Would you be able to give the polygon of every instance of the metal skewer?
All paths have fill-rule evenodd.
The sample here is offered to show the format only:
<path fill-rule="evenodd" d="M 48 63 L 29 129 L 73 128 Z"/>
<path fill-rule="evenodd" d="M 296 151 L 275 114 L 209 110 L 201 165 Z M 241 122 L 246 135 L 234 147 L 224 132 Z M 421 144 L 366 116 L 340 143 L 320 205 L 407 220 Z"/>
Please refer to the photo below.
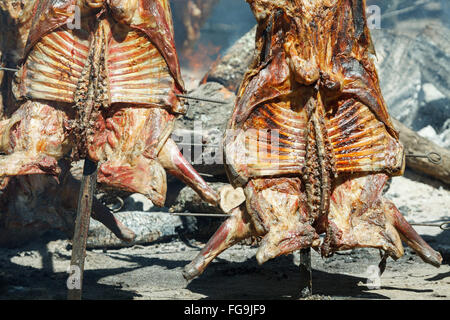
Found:
<path fill-rule="evenodd" d="M 415 226 L 421 226 L 434 227 L 438 227 L 442 230 L 450 230 L 450 221 L 447 221 L 439 224 L 425 223 L 410 223 L 410 225 Z"/>
<path fill-rule="evenodd" d="M 436 152 L 430 152 L 428 153 L 423 155 L 417 154 L 408 154 L 404 155 L 407 157 L 416 158 L 426 158 L 432 163 L 437 165 L 441 164 L 442 160 L 442 158 L 440 154 Z"/>
<path fill-rule="evenodd" d="M 221 104 L 226 104 L 228 103 L 220 100 L 211 99 L 202 97 L 196 97 L 187 95 L 179 94 L 175 94 L 177 97 L 182 98 L 194 100 L 209 102 Z"/>
<path fill-rule="evenodd" d="M 177 216 L 198 216 L 216 218 L 220 218 L 224 217 L 227 218 L 231 216 L 228 214 L 203 213 L 175 213 L 169 212 L 170 215 Z M 450 230 L 450 221 L 448 221 L 441 223 L 437 224 L 427 223 L 419 223 L 409 222 L 409 224 L 415 226 L 419 226 L 438 227 L 443 230 Z M 302 249 L 300 250 L 301 256 L 301 261 L 303 256 L 303 259 L 306 270 L 312 269 L 311 268 L 307 266 L 308 262 L 308 252 L 303 252 L 303 251 L 308 249 Z M 301 262 L 301 266 L 302 266 L 302 262 Z"/>
<path fill-rule="evenodd" d="M 429 162 L 434 163 L 432 164 L 438 165 L 442 163 L 442 157 L 439 153 L 435 152 L 430 152 L 426 154 L 408 154 L 404 155 L 407 157 L 414 158 L 427 158 Z M 212 144 L 204 143 L 206 144 L 192 143 L 187 143 L 179 141 L 175 141 L 177 145 L 181 146 L 190 147 L 201 147 L 214 148 L 218 149 L 222 146 L 217 144 Z"/>
<path fill-rule="evenodd" d="M 170 212 L 169 214 L 173 216 L 180 216 L 199 217 L 222 218 L 229 218 L 230 216 L 229 214 L 221 213 L 200 213 L 178 212 Z M 446 221 L 438 224 L 428 223 L 421 223 L 409 222 L 410 225 L 414 226 L 429 227 L 433 227 L 440 228 L 443 230 L 450 230 L 450 221 Z M 300 252 L 300 269 L 304 265 L 307 271 L 312 268 L 308 265 L 308 252 L 303 251 L 308 249 L 301 249 Z M 302 264 L 302 256 L 305 263 Z"/>
<path fill-rule="evenodd" d="M 176 144 L 180 146 L 184 146 L 188 147 L 192 146 L 193 147 L 202 147 L 215 148 L 217 149 L 221 147 L 220 145 L 209 144 L 191 143 L 179 142 L 175 141 Z"/>
<path fill-rule="evenodd" d="M 183 213 L 169 212 L 170 215 L 177 216 L 201 216 L 205 217 L 220 218 L 225 217 L 227 218 L 231 216 L 228 214 L 205 213 Z M 450 230 L 450 221 L 445 221 L 445 222 L 437 224 L 427 223 L 421 223 L 407 222 L 411 225 L 418 226 L 439 227 L 443 230 Z M 307 250 L 302 248 L 301 252 L 302 254 L 302 250 Z M 303 257 L 307 258 L 306 256 Z"/>
<path fill-rule="evenodd" d="M 97 175 L 97 164 L 88 159 L 85 159 L 81 184 L 78 203 L 77 215 L 74 234 L 72 247 L 71 270 L 76 270 L 79 276 L 77 280 L 77 285 L 69 287 L 68 296 L 68 300 L 81 300 L 85 257 L 87 236 L 92 208 L 92 204 L 96 185 Z"/>
<path fill-rule="evenodd" d="M 19 69 L 11 68 L 4 67 L 0 67 L 0 70 L 3 70 L 15 72 L 19 71 Z"/>
<path fill-rule="evenodd" d="M 195 216 L 210 217 L 221 218 L 223 217 L 228 218 L 231 216 L 227 214 L 218 214 L 200 213 L 169 213 L 170 215 L 175 216 Z"/>
<path fill-rule="evenodd" d="M 405 8 L 399 9 L 392 11 L 386 13 L 382 15 L 381 19 L 388 18 L 407 13 L 415 10 L 420 6 L 426 5 L 427 4 L 431 2 L 432 1 L 417 1 L 417 2 L 410 6 Z"/>

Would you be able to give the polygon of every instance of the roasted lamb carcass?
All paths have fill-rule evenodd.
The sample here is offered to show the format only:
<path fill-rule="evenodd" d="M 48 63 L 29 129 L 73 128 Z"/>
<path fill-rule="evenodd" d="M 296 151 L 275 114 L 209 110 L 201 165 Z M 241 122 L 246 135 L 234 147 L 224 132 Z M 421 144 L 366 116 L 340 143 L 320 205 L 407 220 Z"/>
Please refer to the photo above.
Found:
<path fill-rule="evenodd" d="M 253 236 L 262 238 L 256 258 L 259 263 L 296 250 L 309 247 L 319 250 L 323 256 L 330 256 L 336 251 L 362 247 L 379 248 L 385 252 L 382 262 L 389 256 L 396 259 L 403 255 L 402 239 L 428 263 L 439 267 L 442 257 L 427 245 L 402 216 L 393 203 L 382 197 L 382 190 L 389 176 L 401 175 L 404 169 L 404 150 L 393 127 L 380 91 L 377 74 L 371 59 L 373 49 L 365 15 L 365 2 L 357 0 L 283 0 L 277 1 L 247 0 L 258 22 L 255 59 L 240 88 L 234 111 L 224 138 L 224 152 L 228 176 L 234 187 L 243 189 L 247 201 L 231 210 L 231 214 L 200 253 L 184 270 L 185 277 L 190 279 L 202 273 L 208 264 L 222 251 L 245 238 Z M 323 243 L 318 235 L 326 233 Z"/>
<path fill-rule="evenodd" d="M 164 205 L 166 190 L 166 170 L 194 188 L 206 201 L 216 204 L 218 196 L 185 160 L 170 136 L 175 119 L 185 112 L 184 105 L 176 95 L 184 92 L 173 37 L 173 30 L 169 2 L 165 0 L 141 1 L 137 0 L 127 1 L 114 0 L 102 1 L 45 1 L 35 1 L 30 30 L 24 51 L 24 57 L 15 76 L 13 92 L 18 104 L 17 109 L 0 124 L 0 151 L 7 155 L 0 156 L 0 177 L 46 174 L 56 176 L 60 171 L 58 160 L 67 154 L 72 159 L 87 157 L 99 164 L 98 181 L 106 185 L 144 194 L 157 205 Z M 72 184 L 73 194 L 77 194 L 76 184 Z"/>

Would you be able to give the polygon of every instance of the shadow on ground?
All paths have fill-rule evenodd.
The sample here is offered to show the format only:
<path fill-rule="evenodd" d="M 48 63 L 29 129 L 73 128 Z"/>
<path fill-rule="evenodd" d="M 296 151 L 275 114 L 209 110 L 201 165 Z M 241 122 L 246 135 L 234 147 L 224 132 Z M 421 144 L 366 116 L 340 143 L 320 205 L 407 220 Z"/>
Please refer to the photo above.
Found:
<path fill-rule="evenodd" d="M 196 253 L 180 242 L 176 245 L 167 242 L 167 247 L 150 246 L 93 253 L 89 257 L 96 263 L 84 272 L 83 298 L 99 300 L 104 299 L 122 300 L 143 299 L 219 299 L 234 299 L 245 300 L 258 299 L 283 300 L 298 299 L 300 290 L 300 273 L 292 255 L 278 257 L 260 266 L 254 257 L 247 251 L 248 258 L 239 262 L 232 256 L 242 257 L 239 250 L 215 259 L 202 275 L 188 283 L 181 275 L 184 266 L 188 264 Z M 66 299 L 67 293 L 66 282 L 69 274 L 65 272 L 54 272 L 55 268 L 54 263 L 60 264 L 57 270 L 70 261 L 70 250 L 61 250 L 62 254 L 48 251 L 47 239 L 42 239 L 25 248 L 13 249 L 0 249 L 0 299 Z M 381 291 L 371 290 L 364 284 L 368 281 L 362 274 L 366 267 L 379 259 L 367 250 L 360 250 L 344 255 L 336 255 L 329 259 L 324 260 L 317 256 L 313 262 L 313 299 L 392 299 L 390 292 L 419 293 L 434 293 L 429 287 L 423 287 L 416 281 L 403 286 L 401 282 L 395 282 L 381 287 Z M 417 262 L 421 263 L 418 258 L 407 250 L 404 257 L 395 263 L 396 272 L 402 273 Z M 431 273 L 421 281 L 428 283 L 448 280 L 450 273 L 447 269 L 440 273 Z M 447 239 L 448 234 L 444 233 L 426 240 L 433 244 L 438 244 Z M 34 266 L 15 263 L 17 256 L 34 261 Z"/>
<path fill-rule="evenodd" d="M 221 261 L 211 265 L 201 276 L 191 281 L 187 287 L 190 291 L 204 295 L 209 299 L 236 299 L 238 291 L 240 299 L 274 299 L 279 300 L 300 298 L 300 276 L 298 267 L 292 261 L 292 257 L 287 256 L 278 258 L 259 266 L 254 258 L 248 260 L 242 263 L 225 262 Z M 382 295 L 369 292 L 367 288 L 358 286 L 358 283 L 367 281 L 360 277 L 317 270 L 313 270 L 313 292 L 315 296 L 323 298 L 330 296 L 334 298 L 345 297 L 354 297 L 362 299 L 389 299 Z"/>
<path fill-rule="evenodd" d="M 2 254 L 0 258 L 0 299 L 13 300 L 48 299 L 65 300 L 67 297 L 67 287 L 66 282 L 69 274 L 65 272 L 54 272 L 52 254 L 48 250 L 47 243 L 55 239 L 55 235 L 51 234 L 44 236 L 41 240 L 28 245 L 25 252 L 24 248 L 2 249 Z M 139 296 L 136 292 L 128 290 L 123 290 L 122 285 L 106 285 L 98 283 L 101 278 L 124 273 L 137 268 L 104 268 L 106 269 L 87 270 L 84 272 L 83 299 L 132 299 Z M 12 262 L 11 258 L 18 255 L 26 255 L 33 251 L 37 251 L 40 255 L 35 259 L 40 259 L 42 267 L 25 266 Z M 66 256 L 67 260 L 69 266 L 70 256 Z"/>

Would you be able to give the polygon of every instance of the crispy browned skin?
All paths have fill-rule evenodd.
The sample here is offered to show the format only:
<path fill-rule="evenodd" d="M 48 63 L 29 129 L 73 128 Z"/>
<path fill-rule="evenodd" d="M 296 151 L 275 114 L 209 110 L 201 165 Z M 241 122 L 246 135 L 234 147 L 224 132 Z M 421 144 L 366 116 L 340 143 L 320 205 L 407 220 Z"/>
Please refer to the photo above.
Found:
<path fill-rule="evenodd" d="M 99 164 L 98 181 L 113 187 L 144 194 L 157 205 L 163 206 L 166 194 L 166 170 L 173 174 L 196 190 L 203 199 L 216 205 L 219 197 L 183 157 L 170 137 L 176 118 L 186 112 L 184 105 L 176 95 L 184 91 L 177 54 L 175 48 L 169 0 L 39 0 L 32 6 L 31 25 L 19 70 L 15 75 L 13 93 L 18 102 L 18 108 L 11 116 L 0 123 L 0 152 L 8 154 L 0 157 L 0 178 L 20 175 L 43 174 L 57 175 L 60 171 L 58 160 L 71 152 L 72 158 L 88 157 Z M 75 6 L 79 6 L 81 15 L 79 28 L 72 20 Z"/>
<path fill-rule="evenodd" d="M 371 56 L 373 52 L 369 30 L 366 25 L 365 2 L 357 0 L 247 0 L 258 22 L 256 41 L 257 55 L 243 81 L 229 126 L 233 130 L 225 134 L 224 152 L 227 163 L 226 167 L 232 185 L 244 187 L 247 200 L 221 228 L 197 257 L 185 270 L 185 277 L 191 278 L 201 273 L 209 261 L 235 242 L 251 235 L 264 237 L 256 256 L 259 264 L 282 254 L 306 247 L 321 248 L 322 255 L 329 256 L 335 251 L 361 247 L 379 248 L 395 259 L 403 255 L 402 238 L 428 263 L 439 267 L 442 257 L 426 244 L 404 219 L 392 203 L 382 198 L 382 189 L 389 175 L 402 175 L 404 168 L 404 152 L 390 118 L 379 87 L 378 78 Z M 320 233 L 327 233 L 322 245 L 319 238 Z"/>

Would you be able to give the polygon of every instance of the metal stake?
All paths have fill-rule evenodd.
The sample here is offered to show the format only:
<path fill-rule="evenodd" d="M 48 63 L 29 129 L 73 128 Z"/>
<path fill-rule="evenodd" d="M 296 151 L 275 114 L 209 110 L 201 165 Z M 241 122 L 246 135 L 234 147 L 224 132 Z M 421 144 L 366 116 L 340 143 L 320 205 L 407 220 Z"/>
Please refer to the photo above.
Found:
<path fill-rule="evenodd" d="M 79 196 L 76 221 L 72 247 L 71 270 L 75 269 L 78 273 L 79 277 L 78 281 L 78 285 L 72 288 L 69 288 L 68 295 L 68 300 L 81 300 L 82 292 L 82 287 L 86 247 L 87 236 L 92 208 L 92 204 L 96 185 L 97 175 L 97 164 L 88 159 L 85 159 Z"/>
<path fill-rule="evenodd" d="M 300 298 L 304 298 L 308 297 L 312 295 L 312 279 L 311 256 L 311 248 L 300 249 L 300 274 L 301 280 L 300 293 Z"/>

